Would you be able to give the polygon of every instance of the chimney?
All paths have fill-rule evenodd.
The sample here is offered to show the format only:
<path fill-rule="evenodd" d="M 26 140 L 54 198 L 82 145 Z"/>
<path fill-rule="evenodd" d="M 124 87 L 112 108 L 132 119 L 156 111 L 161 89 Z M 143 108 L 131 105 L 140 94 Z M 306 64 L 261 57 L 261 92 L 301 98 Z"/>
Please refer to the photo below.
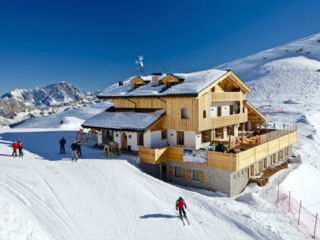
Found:
<path fill-rule="evenodd" d="M 152 75 L 152 79 L 151 82 L 152 82 L 151 86 L 154 87 L 158 86 L 162 84 L 162 81 L 161 81 L 164 76 L 162 73 L 154 73 L 150 75 Z"/>
<path fill-rule="evenodd" d="M 118 84 L 120 86 L 124 85 L 123 84 L 123 81 L 119 81 Z"/>

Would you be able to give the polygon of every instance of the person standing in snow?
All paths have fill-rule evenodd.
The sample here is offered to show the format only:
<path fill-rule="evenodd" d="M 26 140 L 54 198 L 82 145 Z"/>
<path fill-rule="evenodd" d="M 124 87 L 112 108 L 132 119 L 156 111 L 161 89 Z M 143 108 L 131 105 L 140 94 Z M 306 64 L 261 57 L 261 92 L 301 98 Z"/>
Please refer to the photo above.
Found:
<path fill-rule="evenodd" d="M 23 147 L 22 142 L 19 138 L 17 145 L 18 150 L 19 152 L 19 156 L 22 157 L 23 157 L 23 149 L 22 151 Z"/>
<path fill-rule="evenodd" d="M 78 159 L 77 150 L 78 152 L 78 145 L 76 141 L 77 140 L 74 140 L 71 146 L 72 150 L 72 162 L 75 158 L 76 163 Z"/>
<path fill-rule="evenodd" d="M 186 219 L 187 217 L 186 218 L 186 213 L 184 209 L 184 208 L 187 209 L 186 203 L 184 201 L 182 197 L 178 197 L 180 198 L 176 201 L 176 210 L 180 209 L 179 210 L 179 214 L 182 220 L 182 212 L 184 216 Z"/>
<path fill-rule="evenodd" d="M 61 153 L 65 154 L 65 147 L 66 141 L 64 137 L 61 137 L 63 138 L 59 141 L 60 145 L 60 154 L 63 154 Z"/>
<path fill-rule="evenodd" d="M 17 157 L 17 143 L 15 142 L 13 142 L 12 147 L 13 151 L 12 156 Z"/>
<path fill-rule="evenodd" d="M 77 143 L 78 144 L 78 148 L 77 153 L 78 157 L 82 157 L 81 145 L 81 141 L 79 139 Z"/>

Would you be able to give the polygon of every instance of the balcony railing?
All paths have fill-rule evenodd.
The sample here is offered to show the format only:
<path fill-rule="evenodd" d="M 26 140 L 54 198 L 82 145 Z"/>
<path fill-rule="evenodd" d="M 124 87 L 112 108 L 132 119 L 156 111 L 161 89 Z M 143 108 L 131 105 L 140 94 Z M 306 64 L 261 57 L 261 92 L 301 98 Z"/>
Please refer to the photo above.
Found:
<path fill-rule="evenodd" d="M 214 128 L 218 128 L 220 127 L 233 125 L 238 123 L 247 122 L 248 120 L 248 115 L 245 113 L 241 113 L 237 114 L 225 116 L 216 117 L 211 119 L 211 126 L 214 126 Z"/>
<path fill-rule="evenodd" d="M 211 102 L 223 102 L 236 101 L 240 101 L 242 98 L 242 92 L 212 92 L 211 95 Z"/>
<path fill-rule="evenodd" d="M 269 141 L 240 152 L 236 154 L 224 153 L 207 151 L 207 166 L 209 167 L 221 169 L 231 171 L 236 171 L 248 166 L 262 159 L 267 157 L 272 154 L 296 142 L 298 137 L 298 133 L 297 130 L 293 130 L 290 132 L 282 132 L 281 133 L 282 129 L 277 136 L 273 139 L 269 138 Z M 180 162 L 184 162 L 183 155 L 184 149 L 179 147 L 167 146 L 168 147 L 153 149 L 143 148 L 139 148 L 139 156 L 142 162 L 153 164 L 157 164 L 163 162 L 169 161 Z"/>

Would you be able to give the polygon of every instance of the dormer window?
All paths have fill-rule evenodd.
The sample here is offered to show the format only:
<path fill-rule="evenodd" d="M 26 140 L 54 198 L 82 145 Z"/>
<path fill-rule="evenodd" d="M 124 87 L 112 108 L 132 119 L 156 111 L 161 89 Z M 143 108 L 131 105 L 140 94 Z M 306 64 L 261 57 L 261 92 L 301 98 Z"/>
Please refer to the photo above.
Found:
<path fill-rule="evenodd" d="M 165 84 L 166 84 L 167 88 L 169 88 L 173 86 L 183 82 L 185 80 L 183 79 L 171 74 L 168 74 L 167 76 L 162 79 L 162 83 Z"/>
<path fill-rule="evenodd" d="M 139 77 L 137 77 L 133 78 L 130 82 L 133 86 L 134 84 L 134 87 L 135 89 L 140 87 L 141 86 L 145 85 L 146 83 L 146 81 L 145 81 Z"/>

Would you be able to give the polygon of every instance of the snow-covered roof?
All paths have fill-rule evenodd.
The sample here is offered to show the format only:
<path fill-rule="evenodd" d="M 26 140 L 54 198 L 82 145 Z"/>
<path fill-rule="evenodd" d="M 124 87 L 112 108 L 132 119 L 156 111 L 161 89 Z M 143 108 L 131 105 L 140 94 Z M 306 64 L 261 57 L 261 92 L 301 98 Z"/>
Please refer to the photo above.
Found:
<path fill-rule="evenodd" d="M 113 106 L 105 111 L 91 118 L 86 120 L 82 125 L 84 127 L 101 129 L 102 128 L 108 129 L 123 130 L 139 131 L 139 132 L 143 131 L 165 114 L 165 109 L 160 110 L 156 110 L 152 112 L 147 113 L 127 111 L 116 112 L 111 110 Z"/>
<path fill-rule="evenodd" d="M 142 96 L 159 96 L 182 95 L 196 95 L 211 84 L 219 79 L 228 72 L 227 71 L 214 69 L 210 69 L 208 70 L 190 73 L 176 73 L 172 75 L 185 80 L 181 83 L 173 86 L 169 88 L 165 89 L 166 85 L 163 85 L 152 87 L 152 76 L 144 76 L 140 77 L 145 81 L 151 81 L 145 85 L 135 89 L 134 85 L 130 84 L 130 81 L 134 78 L 130 78 L 125 81 L 123 81 L 123 85 L 119 86 L 119 84 L 114 84 L 109 87 L 99 94 L 98 97 L 109 97 Z M 163 75 L 164 78 L 167 75 Z"/>

